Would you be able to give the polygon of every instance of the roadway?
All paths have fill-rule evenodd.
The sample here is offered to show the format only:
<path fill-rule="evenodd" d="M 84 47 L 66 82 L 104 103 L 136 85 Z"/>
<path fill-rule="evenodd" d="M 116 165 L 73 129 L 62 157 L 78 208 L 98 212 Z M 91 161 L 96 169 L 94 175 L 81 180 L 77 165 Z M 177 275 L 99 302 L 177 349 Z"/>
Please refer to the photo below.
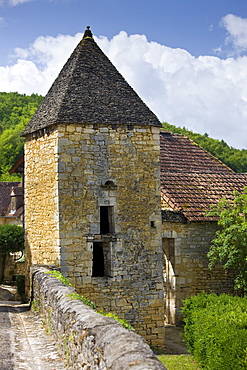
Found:
<path fill-rule="evenodd" d="M 65 370 L 64 360 L 60 356 L 53 337 L 45 331 L 41 316 L 36 312 L 32 312 L 27 304 L 22 305 L 20 302 L 6 301 L 0 301 L 0 370 Z"/>

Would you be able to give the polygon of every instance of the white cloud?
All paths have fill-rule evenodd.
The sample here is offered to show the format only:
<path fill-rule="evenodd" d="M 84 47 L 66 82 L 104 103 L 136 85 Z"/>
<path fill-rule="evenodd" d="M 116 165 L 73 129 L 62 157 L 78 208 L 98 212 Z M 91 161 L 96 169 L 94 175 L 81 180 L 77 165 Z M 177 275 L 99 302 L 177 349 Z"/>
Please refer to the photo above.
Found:
<path fill-rule="evenodd" d="M 7 0 L 7 3 L 11 6 L 17 6 L 17 5 L 33 1 L 35 0 Z"/>
<path fill-rule="evenodd" d="M 4 6 L 2 5 L 6 4 L 12 7 L 25 3 L 31 2 L 33 1 L 37 1 L 35 0 L 0 0 L 0 6 Z"/>
<path fill-rule="evenodd" d="M 181 49 L 173 49 L 154 42 L 148 42 L 144 35 L 128 35 L 123 31 L 109 40 L 105 37 L 95 38 L 96 42 L 108 56 L 113 63 L 147 104 L 157 115 L 161 121 L 165 121 L 178 126 L 184 126 L 202 134 L 206 132 L 212 137 L 224 140 L 234 147 L 247 147 L 247 57 L 221 59 L 216 57 L 206 56 L 194 57 L 186 51 Z M 15 91 L 28 94 L 35 92 L 45 94 L 74 48 L 81 38 L 82 34 L 73 36 L 60 35 L 56 38 L 50 37 L 40 37 L 27 49 L 15 49 L 17 61 L 13 65 L 5 67 L 0 67 L 0 85 L 2 91 Z"/>
<path fill-rule="evenodd" d="M 228 35 L 226 39 L 226 43 L 228 44 L 232 44 L 233 48 L 239 53 L 243 52 L 247 50 L 247 19 L 242 18 L 234 15 L 233 14 L 229 14 L 225 16 L 224 16 L 221 21 L 221 25 L 227 30 Z"/>

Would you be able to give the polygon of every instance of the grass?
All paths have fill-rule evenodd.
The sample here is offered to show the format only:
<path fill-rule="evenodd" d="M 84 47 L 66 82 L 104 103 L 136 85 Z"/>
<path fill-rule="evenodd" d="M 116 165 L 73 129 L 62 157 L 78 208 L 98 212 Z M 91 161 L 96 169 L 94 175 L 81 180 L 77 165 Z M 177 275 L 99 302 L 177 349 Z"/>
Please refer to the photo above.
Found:
<path fill-rule="evenodd" d="M 167 370 L 201 370 L 201 367 L 199 366 L 191 355 L 160 355 L 158 356 L 157 356 L 162 363 L 166 366 Z"/>

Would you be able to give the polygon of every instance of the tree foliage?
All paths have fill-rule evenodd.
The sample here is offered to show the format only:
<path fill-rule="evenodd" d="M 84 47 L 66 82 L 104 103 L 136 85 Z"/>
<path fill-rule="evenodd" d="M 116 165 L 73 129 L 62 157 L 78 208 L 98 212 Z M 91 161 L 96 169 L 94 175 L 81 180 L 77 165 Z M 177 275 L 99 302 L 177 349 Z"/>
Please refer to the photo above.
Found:
<path fill-rule="evenodd" d="M 2 265 L 0 267 L 0 282 L 4 281 L 3 280 L 5 265 L 6 258 L 8 254 L 12 252 L 12 253 L 16 252 L 21 251 L 24 249 L 24 234 L 23 227 L 12 224 L 7 224 L 5 225 L 0 225 L 0 253 Z"/>
<path fill-rule="evenodd" d="M 209 213 L 212 215 L 216 215 L 220 217 L 218 223 L 220 228 L 216 233 L 216 238 L 212 241 L 212 245 L 208 254 L 208 257 L 210 261 L 209 266 L 212 269 L 217 262 L 223 263 L 226 269 L 233 269 L 236 275 L 235 282 L 235 288 L 243 292 L 247 292 L 247 187 L 245 187 L 243 193 L 234 192 L 235 197 L 233 203 L 223 198 Z"/>
<path fill-rule="evenodd" d="M 21 134 L 42 100 L 42 96 L 34 94 L 30 96 L 23 95 L 16 93 L 6 93 L 2 92 L 0 95 L 0 181 L 14 181 L 18 180 L 17 178 L 13 179 L 8 173 L 9 170 L 13 165 L 21 156 L 23 154 L 24 142 L 24 138 L 20 137 Z"/>
<path fill-rule="evenodd" d="M 231 147 L 223 140 L 217 140 L 209 137 L 207 133 L 203 135 L 187 130 L 184 126 L 183 128 L 174 126 L 167 123 L 163 123 L 163 127 L 167 130 L 176 133 L 182 134 L 188 137 L 220 160 L 236 172 L 247 172 L 247 149 L 242 149 L 242 150 Z"/>

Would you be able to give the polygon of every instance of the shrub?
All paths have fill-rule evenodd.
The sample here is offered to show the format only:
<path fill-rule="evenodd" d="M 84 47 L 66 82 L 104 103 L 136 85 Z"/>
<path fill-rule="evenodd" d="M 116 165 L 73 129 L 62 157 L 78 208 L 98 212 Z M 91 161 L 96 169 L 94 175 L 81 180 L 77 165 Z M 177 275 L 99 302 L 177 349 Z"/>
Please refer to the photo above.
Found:
<path fill-rule="evenodd" d="M 184 306 L 182 310 L 184 317 L 185 325 L 184 330 L 184 334 L 189 350 L 204 369 L 213 370 L 238 370 L 247 368 L 247 297 L 234 297 L 224 294 L 220 296 L 213 294 L 208 295 L 202 293 L 184 301 Z"/>
<path fill-rule="evenodd" d="M 26 302 L 27 298 L 26 299 L 25 288 L 25 276 L 23 275 L 17 275 L 16 278 L 17 293 L 18 293 L 21 299 L 21 302 L 24 303 Z"/>

